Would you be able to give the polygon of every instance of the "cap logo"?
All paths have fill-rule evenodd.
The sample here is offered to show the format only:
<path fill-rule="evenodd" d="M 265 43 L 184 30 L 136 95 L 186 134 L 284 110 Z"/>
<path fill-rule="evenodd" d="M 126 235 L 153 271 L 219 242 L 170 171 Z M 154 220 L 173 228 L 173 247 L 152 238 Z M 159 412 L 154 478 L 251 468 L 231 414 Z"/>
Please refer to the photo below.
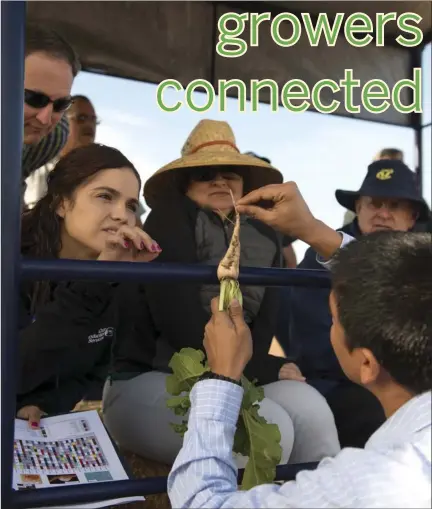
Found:
<path fill-rule="evenodd" d="M 387 180 L 391 179 L 394 172 L 394 170 L 392 169 L 382 169 L 376 174 L 376 178 L 379 180 Z"/>

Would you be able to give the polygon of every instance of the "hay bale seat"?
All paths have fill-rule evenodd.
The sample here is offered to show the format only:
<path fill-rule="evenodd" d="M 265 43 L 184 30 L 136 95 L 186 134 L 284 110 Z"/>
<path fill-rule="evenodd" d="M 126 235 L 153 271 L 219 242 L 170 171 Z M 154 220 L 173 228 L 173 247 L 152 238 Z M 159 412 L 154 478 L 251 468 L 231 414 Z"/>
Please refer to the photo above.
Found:
<path fill-rule="evenodd" d="M 141 457 L 132 452 L 124 450 L 120 450 L 120 454 L 129 472 L 133 478 L 142 478 L 167 476 L 170 470 L 170 466 Z M 147 496 L 145 502 L 136 502 L 128 504 L 113 506 L 109 509 L 172 509 L 167 494 L 159 494 Z M 98 401 L 82 401 L 75 407 L 74 411 L 80 411 L 97 410 L 102 419 L 102 402 Z"/>
<path fill-rule="evenodd" d="M 131 474 L 135 478 L 142 478 L 167 476 L 171 468 L 170 466 L 141 457 L 136 454 L 129 451 L 121 450 L 121 454 Z M 171 507 L 167 494 L 147 495 L 145 502 L 141 503 L 137 502 L 120 506 L 115 506 L 116 509 L 122 507 L 126 509 L 170 509 Z"/>

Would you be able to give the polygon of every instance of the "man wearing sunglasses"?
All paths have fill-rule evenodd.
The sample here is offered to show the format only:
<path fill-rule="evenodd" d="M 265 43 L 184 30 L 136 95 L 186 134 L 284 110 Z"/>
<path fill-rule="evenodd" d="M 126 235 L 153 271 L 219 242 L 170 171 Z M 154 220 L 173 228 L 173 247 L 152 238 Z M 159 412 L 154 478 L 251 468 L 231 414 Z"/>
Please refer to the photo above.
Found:
<path fill-rule="evenodd" d="M 26 30 L 24 87 L 24 121 L 22 169 L 23 179 L 27 178 L 33 172 L 57 156 L 66 143 L 69 130 L 68 121 L 64 114 L 73 102 L 70 94 L 74 78 L 80 70 L 80 62 L 73 48 L 59 35 L 55 32 L 42 26 L 28 24 Z"/>
<path fill-rule="evenodd" d="M 50 171 L 52 171 L 59 159 L 63 157 L 73 149 L 94 143 L 96 134 L 96 127 L 99 122 L 96 115 L 94 107 L 90 100 L 86 96 L 80 95 L 75 95 L 71 97 L 72 103 L 65 114 L 61 122 L 68 121 L 69 126 L 67 140 L 60 152 L 55 157 L 32 173 L 26 180 L 27 188 L 24 197 L 25 204 L 29 208 L 33 208 L 39 199 L 45 194 L 47 186 L 47 177 Z"/>

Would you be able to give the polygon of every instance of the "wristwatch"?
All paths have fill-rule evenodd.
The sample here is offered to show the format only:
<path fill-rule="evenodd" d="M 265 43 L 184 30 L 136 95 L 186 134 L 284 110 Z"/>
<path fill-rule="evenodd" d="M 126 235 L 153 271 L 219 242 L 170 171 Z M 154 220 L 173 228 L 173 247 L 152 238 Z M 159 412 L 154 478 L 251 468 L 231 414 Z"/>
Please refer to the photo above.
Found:
<path fill-rule="evenodd" d="M 211 379 L 226 381 L 234 384 L 240 386 L 242 386 L 241 381 L 240 381 L 214 373 L 211 371 L 207 371 L 200 377 L 199 381 Z"/>

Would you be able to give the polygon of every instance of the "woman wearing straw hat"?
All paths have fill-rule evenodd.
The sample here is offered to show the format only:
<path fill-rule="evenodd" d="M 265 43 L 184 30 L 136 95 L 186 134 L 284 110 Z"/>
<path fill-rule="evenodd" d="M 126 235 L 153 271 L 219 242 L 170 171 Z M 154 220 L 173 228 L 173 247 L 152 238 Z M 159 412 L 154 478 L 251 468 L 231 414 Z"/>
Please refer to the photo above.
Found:
<path fill-rule="evenodd" d="M 166 405 L 167 394 L 165 387 L 169 361 L 174 353 L 184 347 L 203 348 L 203 330 L 210 316 L 210 301 L 219 291 L 218 285 L 178 284 L 145 284 L 141 291 L 143 300 L 132 319 L 136 331 L 129 342 L 117 345 L 123 350 L 116 352 L 114 363 L 115 372 L 104 390 L 104 416 L 107 427 L 121 446 L 147 458 L 169 464 L 173 462 L 182 444 L 181 437 L 174 432 L 169 423 L 182 421 Z M 143 226 L 148 235 L 157 230 L 157 239 L 163 250 L 157 261 L 164 262 L 218 264 L 225 253 L 231 237 L 233 205 L 231 195 L 237 200 L 245 193 L 265 185 L 282 182 L 282 174 L 265 161 L 239 153 L 231 127 L 225 122 L 202 120 L 190 134 L 182 150 L 182 157 L 158 170 L 145 184 L 144 195 L 152 210 Z M 254 355 L 245 374 L 251 379 L 257 379 L 264 387 L 266 398 L 261 404 L 261 411 L 268 421 L 278 424 L 282 434 L 283 461 L 297 462 L 316 461 L 327 455 L 334 456 L 340 449 L 333 416 L 324 398 L 301 378 L 290 372 L 289 360 L 268 355 L 278 314 L 279 288 L 242 287 L 245 317 L 252 330 L 254 345 Z M 280 241 L 274 230 L 254 219 L 241 217 L 241 266 L 281 267 Z M 139 331 L 143 306 L 150 310 L 156 333 L 155 343 Z M 125 420 L 124 415 L 134 416 Z"/>

